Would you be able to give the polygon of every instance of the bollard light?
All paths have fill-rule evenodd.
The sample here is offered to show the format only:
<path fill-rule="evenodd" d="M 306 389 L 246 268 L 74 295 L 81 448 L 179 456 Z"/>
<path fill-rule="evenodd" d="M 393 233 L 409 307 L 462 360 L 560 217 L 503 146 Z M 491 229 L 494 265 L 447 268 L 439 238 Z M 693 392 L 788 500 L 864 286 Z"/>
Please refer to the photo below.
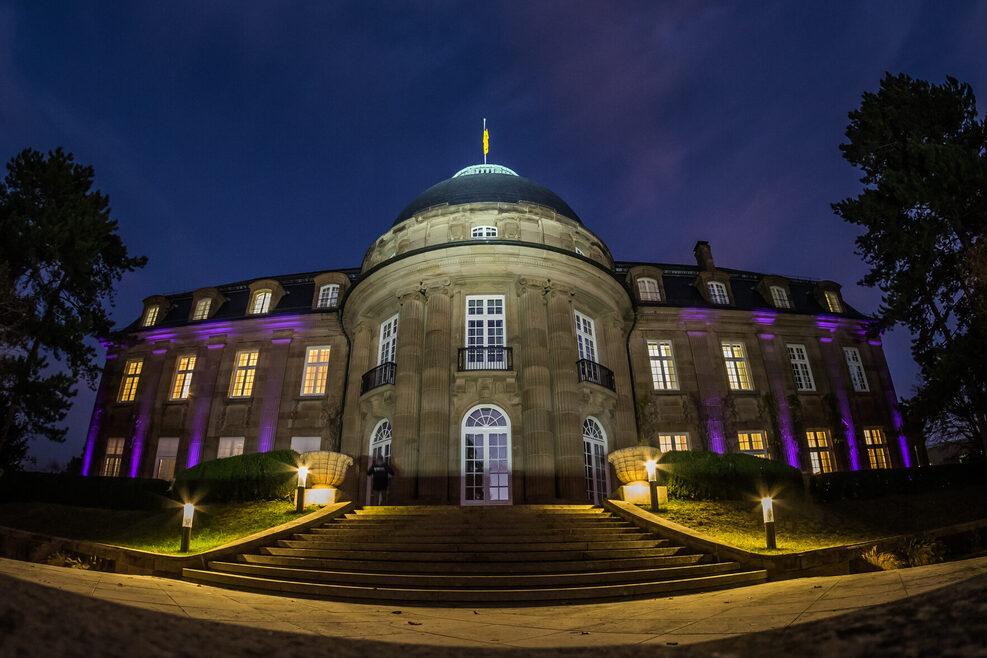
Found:
<path fill-rule="evenodd" d="M 186 503 L 183 507 L 183 513 L 180 552 L 188 552 L 190 547 L 190 540 L 194 511 L 194 505 L 191 503 Z"/>
<path fill-rule="evenodd" d="M 649 460 L 644 464 L 647 472 L 650 495 L 652 512 L 656 513 L 660 511 L 658 496 L 657 467 L 656 460 Z"/>
<path fill-rule="evenodd" d="M 304 501 L 306 482 L 308 472 L 308 468 L 305 466 L 298 466 L 298 479 L 296 497 L 296 512 L 300 513 L 303 512 L 304 506 Z"/>
<path fill-rule="evenodd" d="M 769 549 L 776 549 L 775 521 L 773 507 L 773 501 L 771 497 L 765 497 L 761 499 L 763 518 L 765 529 L 766 547 Z"/>

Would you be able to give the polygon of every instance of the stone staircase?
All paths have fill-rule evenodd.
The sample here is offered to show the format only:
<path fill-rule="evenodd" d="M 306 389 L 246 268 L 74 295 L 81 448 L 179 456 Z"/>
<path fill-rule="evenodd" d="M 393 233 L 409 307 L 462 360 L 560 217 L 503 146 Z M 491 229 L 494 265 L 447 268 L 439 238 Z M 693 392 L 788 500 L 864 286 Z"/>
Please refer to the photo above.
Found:
<path fill-rule="evenodd" d="M 744 570 L 737 562 L 714 562 L 710 556 L 694 553 L 643 530 L 599 508 L 572 505 L 528 506 L 491 507 L 366 507 L 260 549 L 258 554 L 240 554 L 238 562 L 210 561 L 208 570 L 184 569 L 183 578 L 201 583 L 241 589 L 345 600 L 474 604 L 554 603 L 668 595 L 764 582 L 766 572 Z"/>

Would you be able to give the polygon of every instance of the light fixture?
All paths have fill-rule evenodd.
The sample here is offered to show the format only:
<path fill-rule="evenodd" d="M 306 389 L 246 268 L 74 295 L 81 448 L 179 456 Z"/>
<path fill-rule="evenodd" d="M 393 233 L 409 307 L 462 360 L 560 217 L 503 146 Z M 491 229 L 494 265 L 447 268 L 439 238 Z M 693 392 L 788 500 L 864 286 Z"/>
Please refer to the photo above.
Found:
<path fill-rule="evenodd" d="M 180 552 L 185 553 L 189 552 L 190 544 L 191 531 L 194 512 L 194 505 L 191 503 L 185 503 L 183 507 L 183 512 L 181 538 Z"/>
<path fill-rule="evenodd" d="M 296 512 L 301 513 L 304 509 L 304 502 L 306 482 L 308 471 L 309 469 L 305 466 L 298 466 L 298 478 L 296 496 Z"/>
<path fill-rule="evenodd" d="M 653 513 L 658 513 L 660 510 L 658 495 L 657 468 L 657 461 L 653 459 L 645 462 L 645 466 L 648 477 L 648 483 L 650 491 L 651 509 Z"/>
<path fill-rule="evenodd" d="M 762 497 L 761 502 L 765 529 L 766 547 L 769 549 L 777 549 L 776 543 L 775 524 L 773 506 L 773 501 L 771 497 Z"/>

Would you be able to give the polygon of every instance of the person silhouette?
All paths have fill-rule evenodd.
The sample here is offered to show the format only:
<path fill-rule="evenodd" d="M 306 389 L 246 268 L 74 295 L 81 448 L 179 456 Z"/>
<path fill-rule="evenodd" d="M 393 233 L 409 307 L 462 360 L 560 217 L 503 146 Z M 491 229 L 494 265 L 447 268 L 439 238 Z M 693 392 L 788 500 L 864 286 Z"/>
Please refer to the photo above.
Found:
<path fill-rule="evenodd" d="M 367 472 L 371 479 L 371 505 L 384 505 L 387 501 L 387 492 L 390 481 L 394 474 L 393 470 L 390 466 L 384 459 L 382 455 L 379 454 L 374 457 L 374 460 Z"/>

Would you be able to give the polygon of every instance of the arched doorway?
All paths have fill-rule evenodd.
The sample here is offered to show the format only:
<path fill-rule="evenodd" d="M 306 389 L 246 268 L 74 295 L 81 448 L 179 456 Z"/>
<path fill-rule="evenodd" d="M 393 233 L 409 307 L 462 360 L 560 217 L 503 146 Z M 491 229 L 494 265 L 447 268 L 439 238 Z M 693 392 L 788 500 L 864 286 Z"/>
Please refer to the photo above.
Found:
<path fill-rule="evenodd" d="M 583 432 L 584 457 L 587 500 L 595 505 L 601 504 L 608 494 L 608 473 L 606 456 L 608 451 L 606 435 L 600 423 L 594 417 L 587 417 L 584 422 Z"/>
<path fill-rule="evenodd" d="M 379 421 L 371 432 L 369 448 L 370 462 L 373 463 L 378 456 L 382 457 L 386 463 L 390 463 L 391 454 L 392 428 L 389 420 L 385 418 Z M 370 477 L 367 475 L 366 498 L 366 504 L 370 506 L 371 500 L 371 494 Z"/>
<path fill-rule="evenodd" d="M 462 422 L 461 503 L 465 505 L 480 505 L 511 504 L 512 499 L 511 484 L 511 439 L 510 420 L 502 410 L 492 405 L 480 405 L 468 411 Z"/>

